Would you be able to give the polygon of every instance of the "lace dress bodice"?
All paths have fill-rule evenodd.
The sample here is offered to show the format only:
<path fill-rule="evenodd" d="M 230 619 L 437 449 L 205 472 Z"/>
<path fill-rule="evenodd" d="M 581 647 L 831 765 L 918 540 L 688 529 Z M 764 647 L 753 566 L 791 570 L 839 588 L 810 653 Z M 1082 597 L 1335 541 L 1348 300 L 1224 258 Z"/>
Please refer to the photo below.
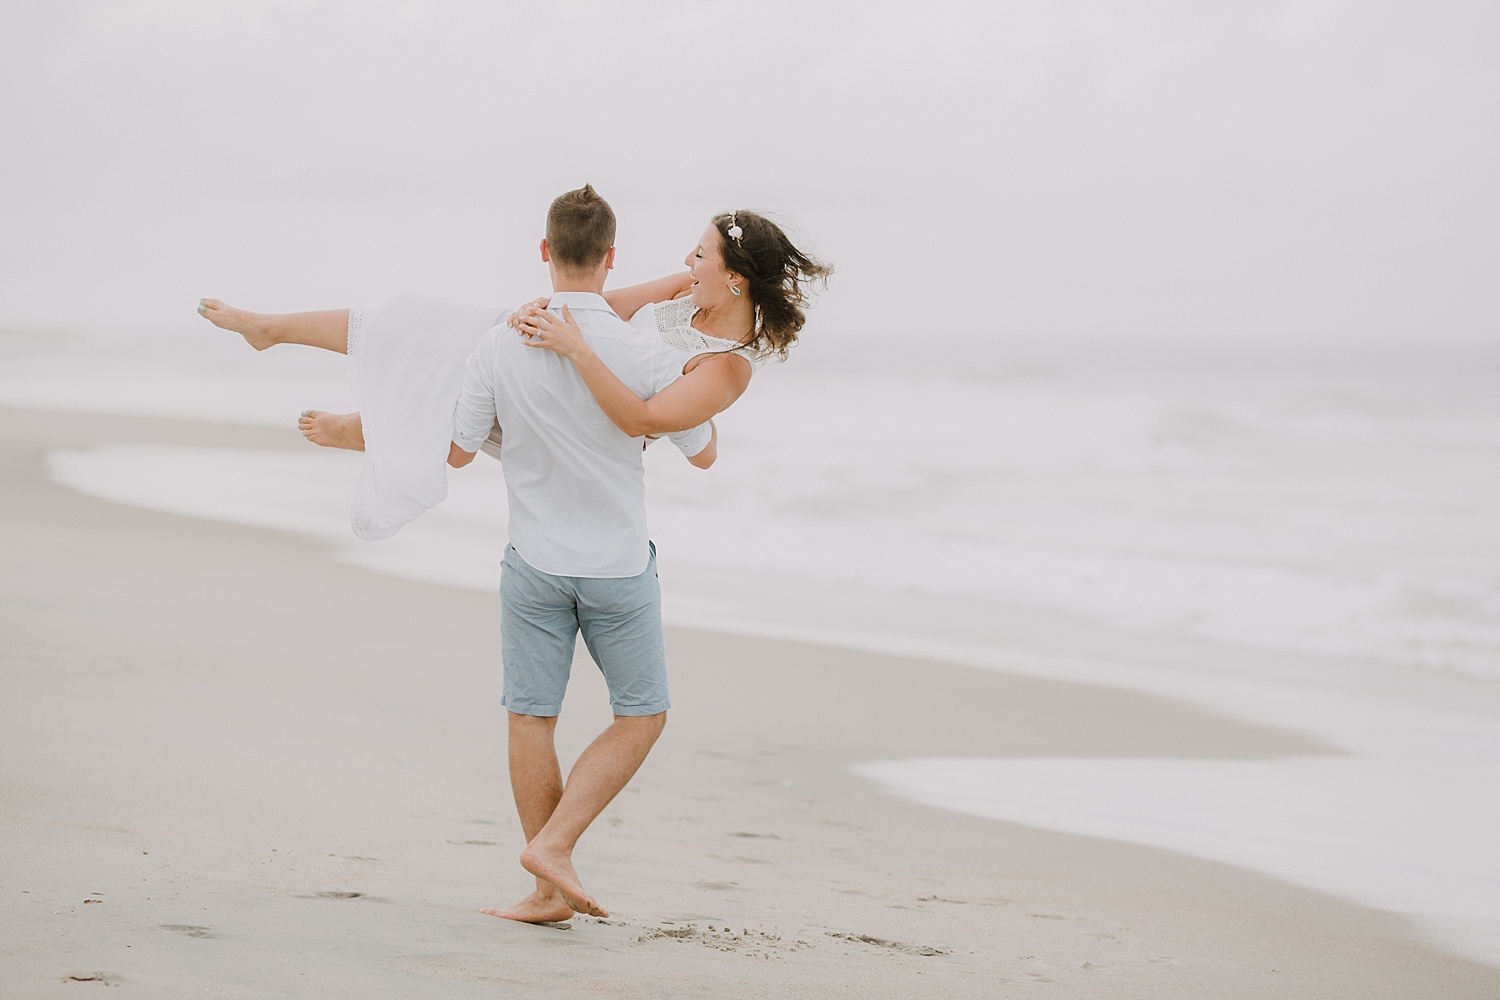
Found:
<path fill-rule="evenodd" d="M 654 321 L 663 342 L 673 349 L 681 351 L 690 357 L 710 353 L 736 353 L 748 360 L 754 369 L 759 369 L 767 360 L 760 352 L 731 340 L 707 335 L 692 327 L 691 320 L 697 310 L 690 298 L 682 298 L 654 304 L 652 308 Z"/>

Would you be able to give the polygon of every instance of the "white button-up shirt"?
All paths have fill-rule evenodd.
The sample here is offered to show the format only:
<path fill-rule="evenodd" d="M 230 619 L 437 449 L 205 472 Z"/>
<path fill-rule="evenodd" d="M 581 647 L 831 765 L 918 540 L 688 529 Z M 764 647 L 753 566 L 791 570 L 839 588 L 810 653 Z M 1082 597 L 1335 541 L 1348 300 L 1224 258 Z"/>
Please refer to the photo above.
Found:
<path fill-rule="evenodd" d="M 509 541 L 528 564 L 551 575 L 597 578 L 631 577 L 644 572 L 649 559 L 642 442 L 621 432 L 597 405 L 572 362 L 548 350 L 526 345 L 518 333 L 502 323 L 487 332 L 469 359 L 455 418 L 454 442 L 467 452 L 477 451 L 497 420 L 502 430 L 501 457 L 509 500 Z M 684 354 L 664 344 L 655 331 L 620 321 L 602 296 L 585 292 L 554 292 L 548 308 L 557 313 L 565 303 L 586 340 L 607 367 L 641 398 L 649 398 L 681 375 Z M 712 431 L 707 423 L 668 436 L 688 457 L 708 446 Z"/>

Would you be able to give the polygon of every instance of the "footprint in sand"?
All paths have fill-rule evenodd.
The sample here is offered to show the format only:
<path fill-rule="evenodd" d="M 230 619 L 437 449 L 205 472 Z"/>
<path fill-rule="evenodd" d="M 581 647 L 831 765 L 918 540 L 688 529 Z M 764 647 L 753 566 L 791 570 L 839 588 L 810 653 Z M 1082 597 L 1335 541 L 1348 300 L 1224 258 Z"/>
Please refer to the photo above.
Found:
<path fill-rule="evenodd" d="M 636 938 L 638 944 L 665 939 L 690 942 L 719 951 L 740 953 L 750 957 L 771 958 L 787 951 L 797 951 L 811 946 L 804 940 L 784 941 L 780 932 L 741 927 L 737 929 L 728 925 L 708 924 L 702 929 L 696 923 L 683 926 L 661 926 L 647 929 Z"/>
<path fill-rule="evenodd" d="M 203 939 L 217 937 L 208 926 L 168 924 L 159 926 L 160 929 L 194 938 Z"/>
<path fill-rule="evenodd" d="M 864 934 L 853 934 L 828 931 L 827 935 L 835 939 L 871 945 L 904 953 L 922 956 L 942 956 L 952 954 L 951 949 L 927 945 L 919 945 L 884 939 Z"/>

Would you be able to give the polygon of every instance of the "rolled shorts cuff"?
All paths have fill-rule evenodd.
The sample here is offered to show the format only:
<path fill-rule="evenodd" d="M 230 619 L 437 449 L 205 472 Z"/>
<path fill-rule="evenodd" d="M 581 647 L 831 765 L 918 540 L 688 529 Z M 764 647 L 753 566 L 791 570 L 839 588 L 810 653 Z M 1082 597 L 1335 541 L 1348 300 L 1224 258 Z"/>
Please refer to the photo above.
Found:
<path fill-rule="evenodd" d="M 615 716 L 626 717 L 642 717 L 655 715 L 667 711 L 671 706 L 670 701 L 665 699 L 659 702 L 635 706 L 625 706 L 611 705 L 612 711 Z"/>
<path fill-rule="evenodd" d="M 508 712 L 518 715 L 541 717 L 556 717 L 560 715 L 561 704 L 547 705 L 540 705 L 515 701 L 507 701 L 503 696 L 501 700 L 502 705 Z"/>

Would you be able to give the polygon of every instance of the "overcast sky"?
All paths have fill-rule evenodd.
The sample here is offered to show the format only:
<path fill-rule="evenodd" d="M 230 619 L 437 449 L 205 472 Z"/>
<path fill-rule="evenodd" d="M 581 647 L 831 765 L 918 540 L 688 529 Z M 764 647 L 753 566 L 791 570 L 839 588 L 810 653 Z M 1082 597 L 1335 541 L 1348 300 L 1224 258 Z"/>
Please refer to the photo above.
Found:
<path fill-rule="evenodd" d="M 829 337 L 919 331 L 925 336 L 1179 336 L 1468 339 L 1500 335 L 1500 6 L 1491 2 L 1023 2 L 875 4 L 650 2 L 596 3 L 8 0 L 0 11 L 0 328 L 182 329 L 200 294 L 267 309 L 345 305 L 416 287 L 501 303 L 546 291 L 535 250 L 547 201 L 560 191 L 590 180 L 619 212 L 620 280 L 675 270 L 711 213 L 737 206 L 774 210 L 840 269 L 814 320 Z"/>

